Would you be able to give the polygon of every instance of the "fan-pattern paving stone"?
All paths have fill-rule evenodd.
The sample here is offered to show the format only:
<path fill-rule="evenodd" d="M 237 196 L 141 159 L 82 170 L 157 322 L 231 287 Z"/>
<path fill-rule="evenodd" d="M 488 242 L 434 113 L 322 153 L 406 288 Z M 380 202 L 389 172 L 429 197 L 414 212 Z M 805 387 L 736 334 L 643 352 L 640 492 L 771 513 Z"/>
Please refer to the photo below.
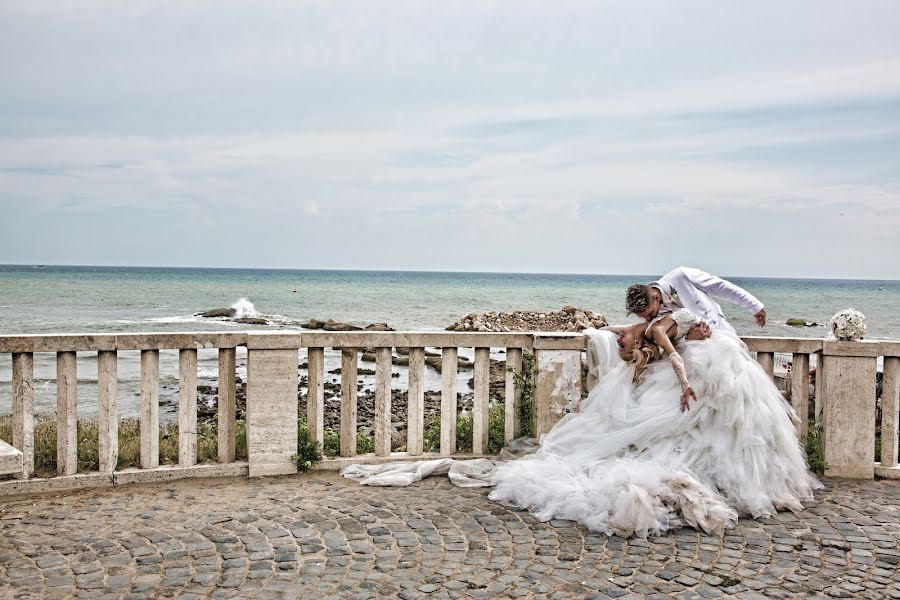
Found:
<path fill-rule="evenodd" d="M 804 512 L 758 521 L 743 519 L 721 538 L 686 529 L 648 540 L 607 537 L 567 521 L 538 522 L 531 514 L 489 501 L 486 490 L 461 490 L 444 479 L 430 479 L 407 488 L 367 488 L 329 473 L 280 478 L 185 481 L 52 496 L 19 497 L 6 501 L 0 509 L 0 598 L 385 598 L 793 598 L 798 597 L 900 599 L 900 484 L 889 481 L 829 481 Z"/>

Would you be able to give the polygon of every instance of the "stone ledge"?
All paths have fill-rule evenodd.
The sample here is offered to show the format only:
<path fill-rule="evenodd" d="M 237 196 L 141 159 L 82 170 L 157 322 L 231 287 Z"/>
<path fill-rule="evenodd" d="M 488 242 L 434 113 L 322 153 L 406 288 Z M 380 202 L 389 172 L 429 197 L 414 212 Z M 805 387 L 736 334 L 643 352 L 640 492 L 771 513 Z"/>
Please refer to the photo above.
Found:
<path fill-rule="evenodd" d="M 891 467 L 883 466 L 879 462 L 875 462 L 875 476 L 887 479 L 900 479 L 900 466 Z"/>
<path fill-rule="evenodd" d="M 823 340 L 819 338 L 800 338 L 778 337 L 762 337 L 748 336 L 741 338 L 750 351 L 761 352 L 794 353 L 803 353 L 807 354 L 821 351 L 823 346 Z"/>
<path fill-rule="evenodd" d="M 135 483 L 148 483 L 190 478 L 207 478 L 247 476 L 249 467 L 245 461 L 226 464 L 207 464 L 184 467 L 173 465 L 167 465 L 152 469 L 127 469 L 110 474 L 101 474 L 97 472 L 82 473 L 45 479 L 37 478 L 26 480 L 13 480 L 0 482 L 0 497 L 17 495 L 67 492 L 110 487 Z"/>
<path fill-rule="evenodd" d="M 0 439 L 0 474 L 21 474 L 23 469 L 23 456 L 22 452 Z"/>
<path fill-rule="evenodd" d="M 446 458 L 452 458 L 458 460 L 467 460 L 481 458 L 495 458 L 497 455 L 489 454 L 457 453 L 453 454 L 425 453 L 418 455 L 411 455 L 405 452 L 393 452 L 387 456 L 377 456 L 373 453 L 359 455 L 352 457 L 346 457 L 326 458 L 313 466 L 312 470 L 332 471 L 341 469 L 346 466 L 357 464 L 373 465 L 401 461 L 415 461 L 434 460 Z"/>
<path fill-rule="evenodd" d="M 551 350 L 585 350 L 587 343 L 587 339 L 585 335 L 580 333 L 535 333 L 533 347 L 536 350 L 540 349 Z"/>

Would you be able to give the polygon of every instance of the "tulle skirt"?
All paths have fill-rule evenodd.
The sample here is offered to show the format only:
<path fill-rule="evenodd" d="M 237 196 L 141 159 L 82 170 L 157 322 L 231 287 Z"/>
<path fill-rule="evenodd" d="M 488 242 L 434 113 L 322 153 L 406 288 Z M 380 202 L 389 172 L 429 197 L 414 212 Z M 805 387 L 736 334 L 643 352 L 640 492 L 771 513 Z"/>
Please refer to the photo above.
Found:
<path fill-rule="evenodd" d="M 649 365 L 638 384 L 632 384 L 633 366 L 609 360 L 579 412 L 568 415 L 542 439 L 537 454 L 498 466 L 490 498 L 527 508 L 543 520 L 555 518 L 576 520 L 591 529 L 609 534 L 646 537 L 688 524 L 712 534 L 733 526 L 739 515 L 764 518 L 781 509 L 799 510 L 819 484 L 807 468 L 794 425 L 795 414 L 767 375 L 736 337 L 715 333 L 706 341 L 680 343 L 688 377 L 698 397 L 684 413 L 679 408 L 680 386 L 667 360 Z M 606 356 L 615 348 L 609 332 L 601 332 L 593 338 L 591 351 Z"/>

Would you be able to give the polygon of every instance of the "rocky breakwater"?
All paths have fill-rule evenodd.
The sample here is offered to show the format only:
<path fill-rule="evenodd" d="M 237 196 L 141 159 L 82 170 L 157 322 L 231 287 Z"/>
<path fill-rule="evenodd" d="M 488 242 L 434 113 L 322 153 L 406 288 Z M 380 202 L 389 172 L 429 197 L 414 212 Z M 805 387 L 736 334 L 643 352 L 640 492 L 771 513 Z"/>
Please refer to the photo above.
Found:
<path fill-rule="evenodd" d="M 344 331 L 396 331 L 386 323 L 372 323 L 365 327 L 361 327 L 350 324 L 335 321 L 331 319 L 324 321 L 317 319 L 310 319 L 309 321 L 301 325 L 302 328 L 312 330 L 320 330 L 337 332 Z"/>
<path fill-rule="evenodd" d="M 603 314 L 567 305 L 558 310 L 545 312 L 529 311 L 471 313 L 447 327 L 447 331 L 504 332 L 579 332 L 589 328 L 599 328 L 609 325 Z"/>

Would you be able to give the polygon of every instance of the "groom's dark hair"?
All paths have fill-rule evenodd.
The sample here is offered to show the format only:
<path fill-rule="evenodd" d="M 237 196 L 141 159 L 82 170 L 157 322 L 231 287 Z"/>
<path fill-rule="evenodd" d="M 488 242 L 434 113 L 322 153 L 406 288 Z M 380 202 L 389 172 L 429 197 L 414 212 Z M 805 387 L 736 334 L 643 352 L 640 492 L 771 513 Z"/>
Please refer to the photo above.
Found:
<path fill-rule="evenodd" d="M 642 284 L 634 284 L 627 289 L 625 306 L 627 314 L 636 314 L 646 310 L 650 303 L 650 286 Z"/>

